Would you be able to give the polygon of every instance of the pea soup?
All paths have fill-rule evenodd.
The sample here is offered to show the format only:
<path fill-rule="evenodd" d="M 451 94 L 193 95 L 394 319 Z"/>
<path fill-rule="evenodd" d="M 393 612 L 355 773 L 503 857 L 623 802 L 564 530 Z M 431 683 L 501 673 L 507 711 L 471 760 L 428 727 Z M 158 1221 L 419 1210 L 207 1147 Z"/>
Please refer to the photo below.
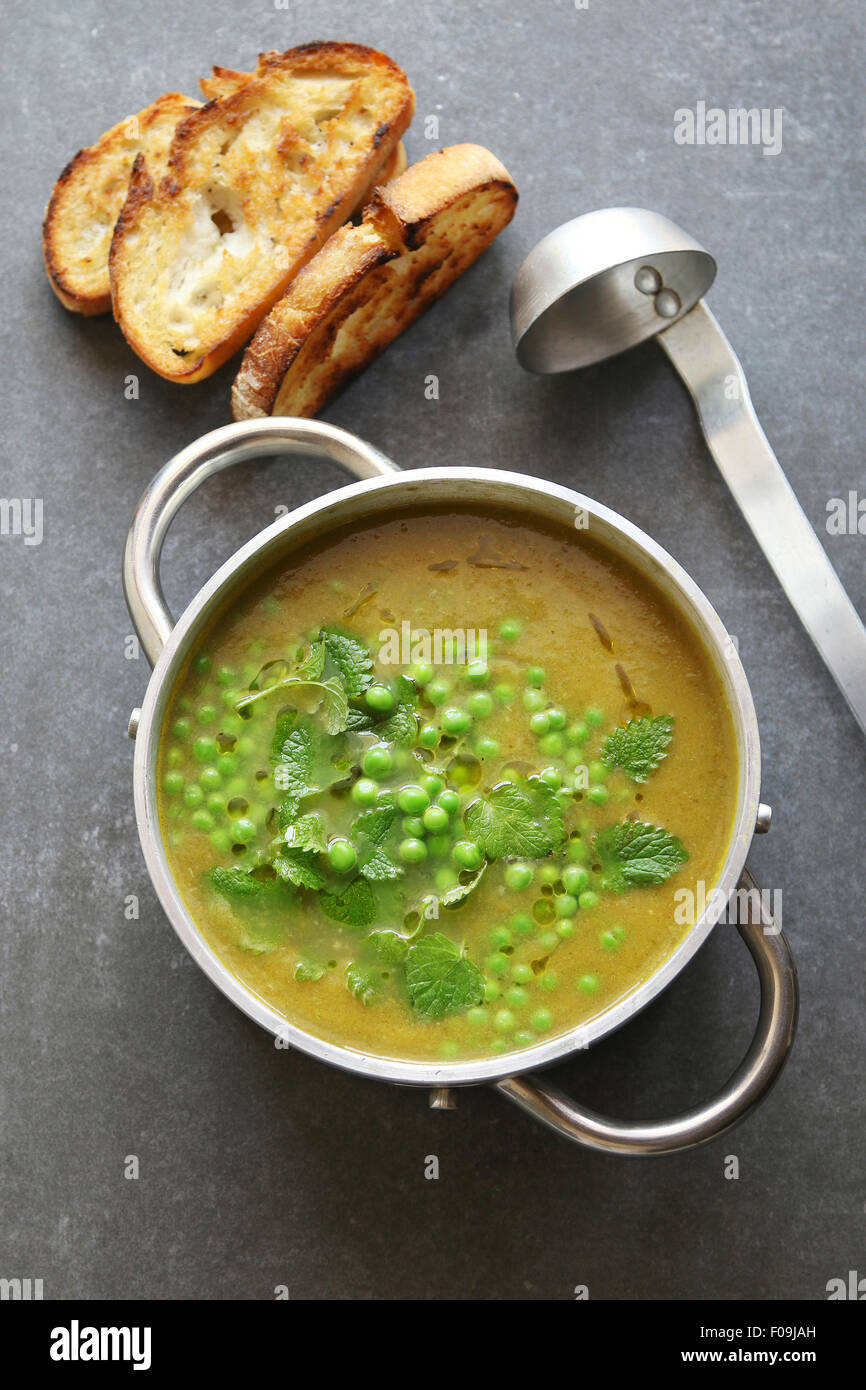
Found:
<path fill-rule="evenodd" d="M 263 576 L 214 621 L 188 662 L 170 701 L 159 747 L 159 813 L 172 872 L 198 929 L 232 972 L 288 1020 L 339 1045 L 398 1059 L 470 1058 L 514 1052 L 575 1027 L 631 991 L 666 959 L 687 931 L 674 894 L 718 877 L 731 835 L 738 786 L 733 726 L 713 664 L 690 625 L 652 585 L 587 532 L 543 527 L 509 511 L 493 516 L 470 507 L 406 512 L 332 535 Z"/>

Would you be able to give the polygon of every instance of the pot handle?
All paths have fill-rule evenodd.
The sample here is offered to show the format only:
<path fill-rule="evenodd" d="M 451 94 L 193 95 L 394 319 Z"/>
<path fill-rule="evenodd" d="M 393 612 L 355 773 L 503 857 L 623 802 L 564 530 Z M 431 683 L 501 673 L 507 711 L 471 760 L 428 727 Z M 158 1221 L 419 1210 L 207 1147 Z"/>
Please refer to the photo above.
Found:
<path fill-rule="evenodd" d="M 174 625 L 165 601 L 159 575 L 159 562 L 164 539 L 173 517 L 184 502 L 208 477 L 241 460 L 283 453 L 308 454 L 338 462 L 361 479 L 398 473 L 399 467 L 372 446 L 345 430 L 319 421 L 281 417 L 266 417 L 227 425 L 206 434 L 175 455 L 155 477 L 140 500 L 126 543 L 123 567 L 123 583 L 127 605 L 140 642 L 151 664 L 155 665 Z"/>
<path fill-rule="evenodd" d="M 785 938 L 763 906 L 760 891 L 750 873 L 745 869 L 737 888 L 747 890 L 747 919 L 736 924 L 753 958 L 761 986 L 761 1002 L 757 1028 L 747 1054 L 726 1085 L 708 1101 L 680 1115 L 659 1121 L 618 1121 L 581 1107 L 558 1089 L 532 1077 L 510 1077 L 497 1083 L 498 1089 L 512 1101 L 565 1137 L 585 1146 L 601 1151 L 630 1155 L 651 1155 L 684 1151 L 719 1137 L 746 1116 L 768 1093 L 784 1065 L 793 1042 L 798 1012 L 798 987 L 796 966 Z"/>

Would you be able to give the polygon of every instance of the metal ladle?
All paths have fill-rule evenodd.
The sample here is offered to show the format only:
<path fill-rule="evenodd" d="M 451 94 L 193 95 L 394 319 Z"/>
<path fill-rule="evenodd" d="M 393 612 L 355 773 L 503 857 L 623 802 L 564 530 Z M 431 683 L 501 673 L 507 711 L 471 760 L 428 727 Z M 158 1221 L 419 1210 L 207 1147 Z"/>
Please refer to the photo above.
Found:
<path fill-rule="evenodd" d="M 702 298 L 715 278 L 716 262 L 699 243 L 663 215 L 637 208 L 613 208 L 593 212 L 565 223 L 543 238 L 524 260 L 512 287 L 511 318 L 515 349 L 520 365 L 537 374 L 559 373 L 587 366 L 619 353 L 655 335 L 692 395 L 709 450 L 781 585 L 847 701 L 862 730 L 866 734 L 866 631 L 774 454 L 754 411 L 743 370 L 720 326 Z"/>

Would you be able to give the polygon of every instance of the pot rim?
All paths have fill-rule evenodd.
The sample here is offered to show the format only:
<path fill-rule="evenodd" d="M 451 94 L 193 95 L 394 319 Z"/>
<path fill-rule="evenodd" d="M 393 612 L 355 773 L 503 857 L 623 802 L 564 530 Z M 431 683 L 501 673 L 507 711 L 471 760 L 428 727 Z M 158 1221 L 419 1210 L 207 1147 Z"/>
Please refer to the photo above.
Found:
<path fill-rule="evenodd" d="M 456 1086 L 489 1082 L 554 1065 L 617 1030 L 655 999 L 682 970 L 711 933 L 739 879 L 754 832 L 760 793 L 760 747 L 757 720 L 749 685 L 733 641 L 703 591 L 668 552 L 632 522 L 586 495 L 529 474 L 477 467 L 451 466 L 398 471 L 389 476 L 363 479 L 327 493 L 278 518 L 234 552 L 199 590 L 175 625 L 151 674 L 137 726 L 133 772 L 135 813 L 145 862 L 160 903 L 183 945 L 207 976 L 244 1013 L 286 1045 L 348 1071 L 396 1083 L 429 1087 Z M 424 1061 L 393 1058 L 329 1041 L 288 1020 L 235 976 L 201 935 L 175 884 L 163 845 L 156 804 L 155 766 L 159 731 L 167 699 L 191 642 L 238 575 L 246 582 L 256 574 L 256 562 L 287 533 L 334 511 L 334 527 L 352 519 L 339 512 L 357 496 L 380 496 L 383 504 L 398 492 L 390 511 L 413 505 L 412 497 L 430 484 L 442 485 L 442 501 L 448 501 L 448 485 L 463 482 L 479 501 L 478 490 L 489 485 L 514 492 L 514 502 L 551 498 L 588 514 L 590 531 L 597 522 L 603 541 L 616 551 L 608 532 L 637 553 L 621 555 L 680 608 L 705 645 L 723 685 L 737 740 L 739 772 L 737 808 L 726 856 L 702 914 L 659 967 L 601 1013 L 574 1028 L 504 1057 Z M 325 524 L 316 534 L 319 539 L 332 528 Z M 457 499 L 450 500 L 473 501 L 467 493 Z"/>

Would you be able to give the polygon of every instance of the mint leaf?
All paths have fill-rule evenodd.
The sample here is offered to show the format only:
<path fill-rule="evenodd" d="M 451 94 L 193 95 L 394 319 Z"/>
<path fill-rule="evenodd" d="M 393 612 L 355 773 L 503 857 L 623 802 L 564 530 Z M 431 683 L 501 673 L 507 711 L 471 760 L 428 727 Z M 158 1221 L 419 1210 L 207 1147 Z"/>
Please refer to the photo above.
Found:
<path fill-rule="evenodd" d="M 330 626 L 322 629 L 320 633 L 323 648 L 339 673 L 347 695 L 351 698 L 361 695 L 371 683 L 373 663 L 370 653 L 366 646 L 356 638 L 334 627 Z"/>
<path fill-rule="evenodd" d="M 373 882 L 390 881 L 403 876 L 404 872 L 402 867 L 394 863 L 382 846 L 391 830 L 397 813 L 395 804 L 375 807 L 359 815 L 353 824 L 353 833 L 359 844 L 359 871 L 363 877 Z"/>
<path fill-rule="evenodd" d="M 338 894 L 327 892 L 320 893 L 318 901 L 323 913 L 332 920 L 350 927 L 364 927 L 372 924 L 376 916 L 375 902 L 370 884 L 363 878 L 359 877 L 352 881 L 342 893 Z"/>
<path fill-rule="evenodd" d="M 376 727 L 376 732 L 382 741 L 394 743 L 403 746 L 412 746 L 416 739 L 418 723 L 416 714 L 417 692 L 414 683 L 408 678 L 401 675 L 396 683 L 397 707 L 389 717 Z"/>
<path fill-rule="evenodd" d="M 331 678 L 325 681 L 311 680 L 292 675 L 266 688 L 249 693 L 237 701 L 235 708 L 238 713 L 245 717 L 253 705 L 278 693 L 285 701 L 308 713 L 319 711 L 323 714 L 328 734 L 337 734 L 347 727 L 348 705 L 346 690 L 338 678 Z"/>
<path fill-rule="evenodd" d="M 360 966 L 351 961 L 346 968 L 346 984 L 350 992 L 366 1006 L 380 992 L 382 983 L 381 972 Z"/>
<path fill-rule="evenodd" d="M 452 909 L 460 905 L 473 891 L 480 881 L 487 867 L 486 861 L 467 883 L 459 883 L 446 890 L 439 898 L 440 906 L 448 909 Z"/>
<path fill-rule="evenodd" d="M 346 730 L 350 732 L 371 732 L 374 728 L 374 721 L 372 715 L 367 711 L 354 708 L 349 708 L 347 714 Z"/>
<path fill-rule="evenodd" d="M 391 804 L 373 808 L 358 815 L 353 823 L 353 833 L 364 835 L 373 844 L 378 846 L 383 843 L 391 829 L 395 820 L 397 811 L 396 805 Z"/>
<path fill-rule="evenodd" d="M 648 715 L 637 719 L 633 719 L 623 726 L 619 726 L 606 737 L 601 747 L 601 760 L 612 767 L 621 767 L 634 781 L 642 783 L 667 755 L 666 750 L 673 736 L 673 716 L 661 715 L 654 718 Z"/>
<path fill-rule="evenodd" d="M 318 981 L 326 974 L 325 967 L 317 963 L 302 958 L 297 964 L 295 969 L 294 976 L 297 981 Z"/>
<path fill-rule="evenodd" d="M 324 888 L 327 880 L 313 853 L 306 851 L 287 847 L 273 859 L 273 869 L 280 879 L 295 886 L 307 888 L 317 891 Z"/>
<path fill-rule="evenodd" d="M 385 851 L 379 847 L 375 847 L 369 855 L 359 867 L 359 871 L 364 878 L 372 882 L 392 881 L 404 876 L 404 869 L 392 861 Z"/>
<path fill-rule="evenodd" d="M 262 880 L 254 878 L 248 871 L 238 868 L 215 867 L 210 872 L 210 878 L 212 885 L 216 891 L 226 898 L 248 898 L 259 897 L 265 890 L 265 885 Z"/>
<path fill-rule="evenodd" d="M 270 759 L 273 764 L 281 761 L 284 755 L 284 748 L 294 730 L 298 717 L 297 711 L 291 710 L 284 710 L 277 716 L 271 749 Z"/>
<path fill-rule="evenodd" d="M 493 789 L 488 797 L 482 797 L 469 805 L 464 814 L 464 822 L 468 833 L 479 845 L 489 859 L 508 857 L 539 858 L 560 847 L 564 836 L 561 805 L 554 791 L 537 777 L 517 783 L 503 783 Z"/>
<path fill-rule="evenodd" d="M 298 666 L 295 674 L 305 680 L 314 681 L 320 680 L 324 670 L 326 653 L 325 644 L 321 640 L 311 644 L 309 651 L 306 657 Z"/>
<path fill-rule="evenodd" d="M 395 966 L 404 964 L 406 959 L 410 944 L 407 938 L 392 930 L 379 930 L 368 935 L 364 940 L 364 944 L 374 951 L 384 963 Z"/>
<path fill-rule="evenodd" d="M 286 845 L 293 849 L 323 852 L 327 849 L 327 836 L 323 820 L 319 814 L 314 812 L 303 815 L 284 829 Z"/>
<path fill-rule="evenodd" d="M 660 884 L 677 871 L 689 856 L 678 839 L 666 830 L 641 821 L 625 821 L 601 830 L 594 838 L 595 848 L 602 865 L 604 887 L 620 894 L 631 886 Z"/>
<path fill-rule="evenodd" d="M 312 785 L 313 738 L 309 729 L 305 727 L 294 728 L 282 744 L 278 763 L 274 771 L 274 785 L 284 794 L 279 809 L 280 824 L 284 828 L 295 818 L 301 798 L 318 789 Z"/>
<path fill-rule="evenodd" d="M 447 937 L 438 932 L 420 938 L 409 948 L 406 966 L 406 981 L 412 1006 L 420 1016 L 431 1019 L 439 1019 L 462 1011 L 480 1003 L 484 994 L 484 977 L 480 969 L 463 955 L 460 949 Z"/>

